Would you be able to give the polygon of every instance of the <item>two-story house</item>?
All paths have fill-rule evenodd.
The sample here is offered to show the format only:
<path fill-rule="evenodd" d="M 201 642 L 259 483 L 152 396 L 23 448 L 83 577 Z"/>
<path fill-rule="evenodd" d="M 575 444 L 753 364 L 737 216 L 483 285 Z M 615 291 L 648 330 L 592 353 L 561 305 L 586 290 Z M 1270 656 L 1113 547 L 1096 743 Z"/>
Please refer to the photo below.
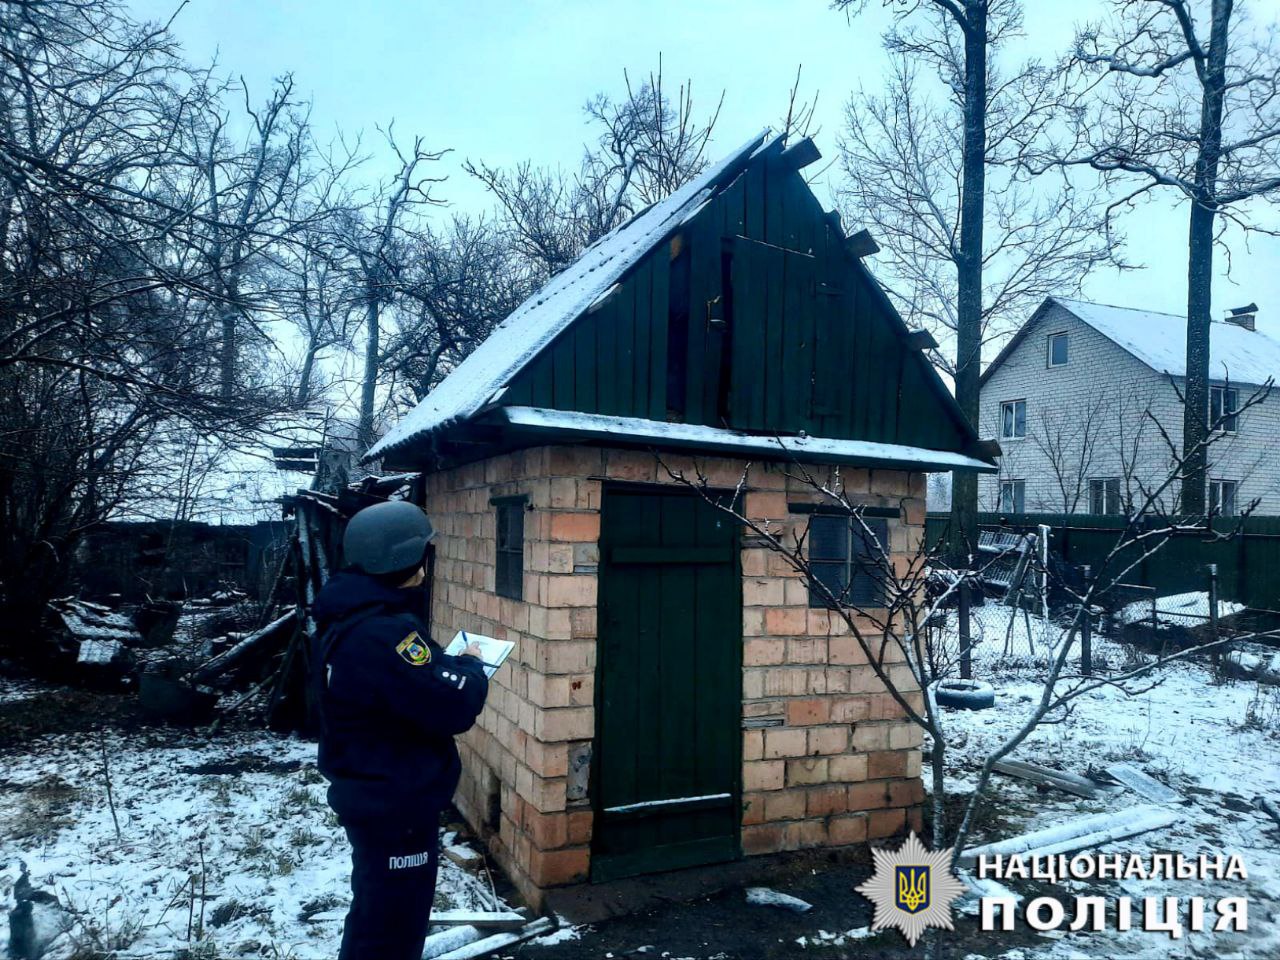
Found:
<path fill-rule="evenodd" d="M 1185 317 L 1050 296 L 1043 303 L 984 371 L 981 381 L 980 435 L 998 437 L 1003 451 L 998 475 L 980 477 L 980 508 L 989 511 L 1122 514 L 1138 511 L 1156 494 L 1163 508 L 1176 508 L 1179 484 L 1167 482 L 1176 469 L 1173 445 L 1181 448 L 1185 375 Z M 1280 392 L 1267 390 L 1272 378 L 1280 379 L 1280 343 L 1255 330 L 1256 306 L 1250 304 L 1211 324 L 1210 422 L 1217 425 L 1208 454 L 1208 506 L 1226 516 L 1239 513 L 1256 500 L 1258 514 L 1280 514 L 1280 460 L 1274 448 L 1280 438 Z"/>

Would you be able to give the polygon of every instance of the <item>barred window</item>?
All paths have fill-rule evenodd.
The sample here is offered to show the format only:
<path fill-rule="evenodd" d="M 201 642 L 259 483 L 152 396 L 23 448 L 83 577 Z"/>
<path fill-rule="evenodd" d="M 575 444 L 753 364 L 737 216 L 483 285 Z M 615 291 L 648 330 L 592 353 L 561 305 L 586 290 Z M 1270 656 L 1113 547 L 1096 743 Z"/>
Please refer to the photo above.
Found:
<path fill-rule="evenodd" d="M 888 554 L 888 526 L 886 518 L 864 518 L 860 521 L 845 514 L 813 514 L 809 522 L 809 562 L 814 578 L 827 588 L 843 607 L 866 608 L 884 606 L 883 577 L 877 565 L 878 558 Z M 816 608 L 828 608 L 830 604 L 823 592 L 811 583 L 809 605 Z"/>
<path fill-rule="evenodd" d="M 497 516 L 495 578 L 495 592 L 500 596 L 518 600 L 523 599 L 523 530 L 526 501 L 524 497 L 494 500 Z"/>

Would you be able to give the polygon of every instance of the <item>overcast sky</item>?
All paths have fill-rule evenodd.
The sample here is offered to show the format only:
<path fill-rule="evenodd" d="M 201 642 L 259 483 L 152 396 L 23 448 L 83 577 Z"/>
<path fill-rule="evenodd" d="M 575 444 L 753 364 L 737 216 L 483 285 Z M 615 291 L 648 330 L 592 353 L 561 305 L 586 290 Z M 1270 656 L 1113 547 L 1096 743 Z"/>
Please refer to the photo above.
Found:
<path fill-rule="evenodd" d="M 203 61 L 217 55 L 226 73 L 243 76 L 261 97 L 274 76 L 292 71 L 299 91 L 313 102 L 313 126 L 322 138 L 338 129 L 376 137 L 374 126 L 394 119 L 398 133 L 421 134 L 430 148 L 454 150 L 439 166 L 450 177 L 437 193 L 459 209 L 480 211 L 488 206 L 484 193 L 459 167 L 466 157 L 498 166 L 524 160 L 575 168 L 587 134 L 582 105 L 594 91 L 619 92 L 624 67 L 635 76 L 649 72 L 662 54 L 667 85 L 691 77 L 696 107 L 711 108 L 723 89 L 726 97 L 711 154 L 727 152 L 764 126 L 779 123 L 798 64 L 803 66 L 803 91 L 819 94 L 819 147 L 833 158 L 845 102 L 856 86 L 877 89 L 885 60 L 879 37 L 888 20 L 878 1 L 870 0 L 868 12 L 851 22 L 819 0 L 559 0 L 548 2 L 506 0 L 189 0 L 173 26 L 192 60 Z M 1086 282 L 1085 296 L 1096 301 L 1182 313 L 1186 294 L 1186 208 L 1168 199 L 1147 205 L 1122 223 L 1129 238 L 1128 257 L 1147 268 L 1127 273 L 1097 272 Z M 1280 337 L 1280 240 L 1257 236 L 1247 246 L 1237 234 L 1231 238 L 1232 271 L 1227 277 L 1225 257 L 1217 256 L 1214 311 L 1257 300 L 1260 328 Z M 1024 55 L 1053 58 L 1070 42 L 1076 22 L 1102 13 L 1102 0 L 1050 3 L 1029 1 Z M 166 20 L 177 6 L 174 0 L 132 0 L 138 16 Z M 1255 12 L 1269 6 L 1254 0 Z"/>

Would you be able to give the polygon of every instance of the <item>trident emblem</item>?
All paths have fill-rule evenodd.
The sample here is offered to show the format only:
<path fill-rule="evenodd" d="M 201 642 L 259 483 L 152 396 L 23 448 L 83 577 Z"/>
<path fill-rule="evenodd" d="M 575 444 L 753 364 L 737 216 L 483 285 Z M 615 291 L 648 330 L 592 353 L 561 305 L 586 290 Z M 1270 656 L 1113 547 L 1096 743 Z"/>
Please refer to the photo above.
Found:
<path fill-rule="evenodd" d="M 895 866 L 896 890 L 895 904 L 902 910 L 908 913 L 915 914 L 929 906 L 929 866 L 916 866 Z"/>

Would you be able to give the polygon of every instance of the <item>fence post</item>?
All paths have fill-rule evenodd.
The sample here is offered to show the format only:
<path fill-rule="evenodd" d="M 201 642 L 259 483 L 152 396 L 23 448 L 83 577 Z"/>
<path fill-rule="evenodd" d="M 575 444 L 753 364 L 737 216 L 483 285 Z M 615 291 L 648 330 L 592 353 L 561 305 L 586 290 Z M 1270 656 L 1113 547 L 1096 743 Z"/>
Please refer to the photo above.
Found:
<path fill-rule="evenodd" d="M 1208 611 L 1210 634 L 1211 641 L 1216 642 L 1219 638 L 1218 609 L 1218 566 L 1215 562 L 1208 565 Z M 1220 676 L 1222 667 L 1219 647 L 1215 645 L 1212 649 L 1211 661 L 1214 665 L 1215 673 Z"/>
<path fill-rule="evenodd" d="M 1049 580 L 1048 574 L 1050 527 L 1046 524 L 1040 524 L 1038 528 L 1039 538 L 1039 559 L 1040 563 L 1039 582 L 1041 606 L 1041 617 L 1046 620 L 1050 617 L 1048 599 Z"/>
<path fill-rule="evenodd" d="M 1092 675 L 1091 624 L 1091 611 L 1089 601 L 1089 585 L 1091 570 L 1089 564 L 1082 567 L 1084 582 L 1085 601 L 1081 609 L 1082 620 L 1080 628 L 1081 632 L 1081 671 L 1083 676 L 1088 677 Z"/>
<path fill-rule="evenodd" d="M 968 680 L 972 678 L 971 659 L 970 606 L 970 588 L 966 571 L 959 587 L 958 606 L 958 619 L 960 658 L 960 675 L 962 680 Z"/>

